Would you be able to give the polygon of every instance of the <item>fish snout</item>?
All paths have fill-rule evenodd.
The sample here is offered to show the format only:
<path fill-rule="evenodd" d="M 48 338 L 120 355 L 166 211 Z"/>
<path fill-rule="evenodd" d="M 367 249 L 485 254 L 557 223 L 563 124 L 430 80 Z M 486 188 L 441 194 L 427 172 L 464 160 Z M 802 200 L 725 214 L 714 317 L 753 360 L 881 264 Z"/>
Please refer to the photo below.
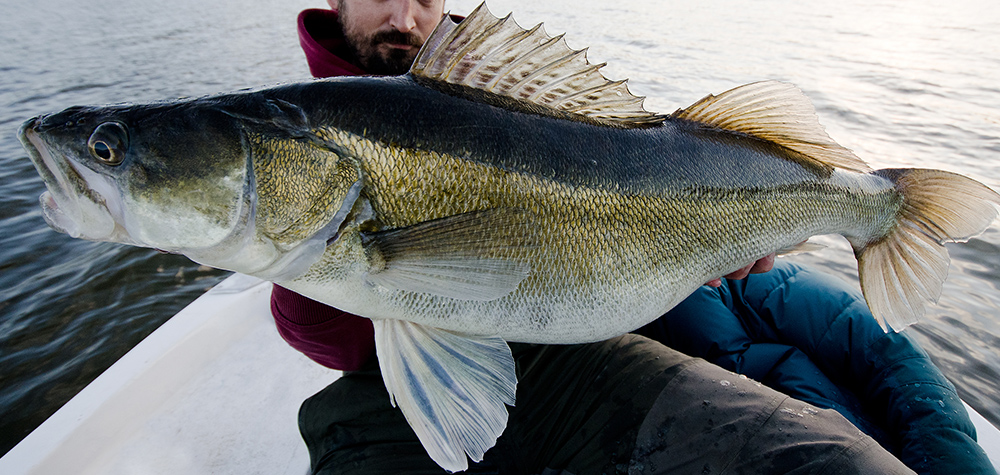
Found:
<path fill-rule="evenodd" d="M 58 128 L 66 128 L 70 129 L 85 125 L 87 121 L 85 112 L 92 108 L 83 106 L 72 106 L 60 112 L 44 115 L 29 120 L 29 122 L 34 120 L 33 129 L 38 132 L 42 132 Z"/>
<path fill-rule="evenodd" d="M 28 130 L 34 130 L 41 116 L 37 116 L 24 121 L 21 125 L 18 130 L 18 136 L 23 137 Z"/>

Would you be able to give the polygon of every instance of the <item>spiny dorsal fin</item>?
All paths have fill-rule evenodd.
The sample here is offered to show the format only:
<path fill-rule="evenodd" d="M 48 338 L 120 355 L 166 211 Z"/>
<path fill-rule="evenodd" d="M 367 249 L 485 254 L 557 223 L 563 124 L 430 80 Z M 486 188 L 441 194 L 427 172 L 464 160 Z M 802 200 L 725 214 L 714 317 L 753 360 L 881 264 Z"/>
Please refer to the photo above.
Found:
<path fill-rule="evenodd" d="M 459 24 L 455 24 L 447 14 L 425 43 L 409 72 L 414 76 L 477 89 L 565 112 L 583 115 L 592 119 L 615 122 L 619 125 L 636 126 L 662 122 L 664 117 L 644 110 L 643 98 L 631 95 L 624 81 L 610 81 L 598 71 L 604 64 L 592 65 L 586 58 L 586 50 L 571 50 L 561 36 L 549 37 L 540 24 L 529 30 L 522 29 L 509 15 L 501 19 L 490 13 L 484 3 Z"/>
<path fill-rule="evenodd" d="M 795 85 L 774 81 L 763 81 L 734 88 L 717 96 L 710 95 L 687 108 L 676 111 L 671 117 L 698 122 L 723 129 L 742 133 L 775 143 L 802 155 L 807 164 L 825 169 L 838 168 L 861 172 L 867 172 L 871 170 L 867 164 L 850 151 L 832 140 L 819 123 L 815 110 L 806 96 Z"/>

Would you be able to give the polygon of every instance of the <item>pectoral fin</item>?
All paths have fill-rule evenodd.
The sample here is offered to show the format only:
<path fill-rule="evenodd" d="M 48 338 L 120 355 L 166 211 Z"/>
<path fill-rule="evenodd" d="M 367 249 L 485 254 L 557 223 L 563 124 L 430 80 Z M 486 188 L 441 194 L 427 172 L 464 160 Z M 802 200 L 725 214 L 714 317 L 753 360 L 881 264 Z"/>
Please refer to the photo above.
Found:
<path fill-rule="evenodd" d="M 403 228 L 364 234 L 363 238 L 372 267 L 367 276 L 368 282 L 388 288 L 425 293 L 463 300 L 489 301 L 502 297 L 514 291 L 522 281 L 528 277 L 531 267 L 527 261 L 528 251 L 535 246 L 535 230 L 527 213 L 518 209 L 501 208 L 467 213 L 426 222 Z"/>
<path fill-rule="evenodd" d="M 504 404 L 514 405 L 516 382 L 514 362 L 508 345 L 500 338 L 465 335 L 398 320 L 374 320 L 376 350 L 383 378 L 394 406 L 398 406 L 431 458 L 442 467 L 452 472 L 468 469 L 466 454 L 475 461 L 481 461 L 485 452 L 494 445 L 506 426 L 508 415 Z"/>

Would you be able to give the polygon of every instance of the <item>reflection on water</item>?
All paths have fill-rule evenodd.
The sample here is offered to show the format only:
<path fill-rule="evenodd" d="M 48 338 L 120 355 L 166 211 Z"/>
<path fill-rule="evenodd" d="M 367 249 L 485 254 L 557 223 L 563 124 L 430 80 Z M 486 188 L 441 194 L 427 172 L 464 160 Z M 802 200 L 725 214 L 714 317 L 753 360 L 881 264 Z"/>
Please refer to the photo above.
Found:
<path fill-rule="evenodd" d="M 0 450 L 6 450 L 141 338 L 223 276 L 180 257 L 113 245 L 76 241 L 46 229 L 36 201 L 44 188 L 14 136 L 18 125 L 26 118 L 77 104 L 159 100 L 200 95 L 305 78 L 308 74 L 295 38 L 295 16 L 301 8 L 325 6 L 322 0 L 241 0 L 154 2 L 43 0 L 33 3 L 0 0 L 5 14 L 0 17 L 0 164 L 0 231 Z M 631 90 L 648 98 L 648 108 L 665 113 L 744 83 L 766 79 L 784 80 L 798 85 L 813 101 L 831 136 L 877 167 L 916 166 L 942 168 L 973 176 L 1000 189 L 1000 48 L 1000 5 L 995 2 L 917 0 L 905 3 L 846 0 L 837 3 L 715 0 L 696 2 L 637 0 L 623 3 L 592 0 L 529 2 L 491 0 L 490 8 L 499 15 L 513 10 L 522 26 L 544 21 L 550 34 L 567 32 L 571 48 L 589 47 L 592 61 L 611 63 L 603 70 L 611 78 L 631 77 Z M 912 332 L 958 388 L 964 398 L 996 424 L 1000 420 L 1000 234 L 997 227 L 964 246 L 948 246 L 955 260 L 940 302 Z M 794 257 L 857 283 L 856 264 L 844 240 L 824 237 L 828 250 Z M 447 6 L 456 13 L 468 13 L 480 0 L 450 0 Z"/>

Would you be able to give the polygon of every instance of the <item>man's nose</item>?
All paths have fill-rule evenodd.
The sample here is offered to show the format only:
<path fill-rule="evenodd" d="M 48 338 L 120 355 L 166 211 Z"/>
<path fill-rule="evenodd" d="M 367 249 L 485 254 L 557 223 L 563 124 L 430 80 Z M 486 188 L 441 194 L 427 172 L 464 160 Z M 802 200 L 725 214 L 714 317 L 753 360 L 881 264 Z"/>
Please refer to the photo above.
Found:
<path fill-rule="evenodd" d="M 412 0 L 394 0 L 393 12 L 390 18 L 390 25 L 398 31 L 405 33 L 416 27 L 416 22 L 414 16 L 414 9 L 412 5 Z"/>

